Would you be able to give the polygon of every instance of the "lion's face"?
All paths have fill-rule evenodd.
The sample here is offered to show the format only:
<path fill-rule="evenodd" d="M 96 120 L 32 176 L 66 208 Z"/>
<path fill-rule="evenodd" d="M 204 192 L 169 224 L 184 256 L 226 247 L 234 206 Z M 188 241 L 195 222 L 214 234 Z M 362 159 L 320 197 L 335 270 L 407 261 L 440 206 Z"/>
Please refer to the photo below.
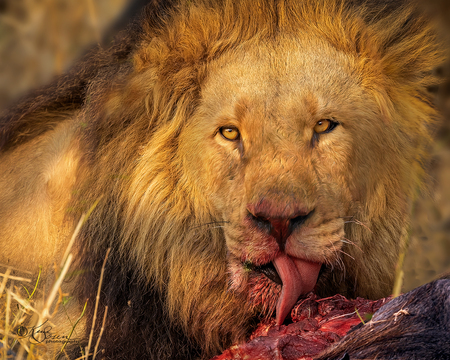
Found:
<path fill-rule="evenodd" d="M 227 262 L 232 290 L 247 291 L 251 301 L 271 312 L 277 306 L 277 320 L 280 324 L 300 295 L 314 289 L 322 263 L 334 266 L 340 259 L 345 238 L 344 224 L 355 214 L 355 209 L 368 184 L 357 178 L 365 172 L 364 178 L 371 179 L 364 164 L 357 164 L 358 145 L 367 135 L 358 134 L 370 121 L 376 111 L 376 107 L 358 83 L 355 65 L 351 59 L 318 42 L 298 43 L 294 46 L 287 40 L 274 47 L 260 45 L 225 56 L 210 66 L 208 78 L 202 90 L 202 101 L 194 118 L 182 135 L 181 153 L 188 154 L 187 149 L 198 149 L 185 158 L 185 167 L 202 195 L 207 197 L 218 225 L 222 228 L 226 240 Z"/>

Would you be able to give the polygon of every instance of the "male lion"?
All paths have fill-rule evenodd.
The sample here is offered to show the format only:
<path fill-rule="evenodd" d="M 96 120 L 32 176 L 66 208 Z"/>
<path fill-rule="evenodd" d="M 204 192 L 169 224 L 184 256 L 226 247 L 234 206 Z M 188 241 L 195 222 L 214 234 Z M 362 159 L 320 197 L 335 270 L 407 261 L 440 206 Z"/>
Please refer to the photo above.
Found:
<path fill-rule="evenodd" d="M 207 357 L 235 342 L 245 339 L 258 319 L 274 314 L 281 325 L 298 298 L 313 290 L 323 296 L 339 293 L 351 297 L 379 298 L 391 293 L 400 244 L 407 231 L 411 200 L 423 176 L 430 126 L 436 114 L 425 89 L 436 82 L 431 70 L 444 60 L 431 23 L 407 4 L 335 0 L 200 0 L 194 1 L 162 1 L 147 8 L 145 14 L 109 50 L 96 49 L 68 73 L 19 103 L 1 118 L 0 129 L 0 262 L 37 273 L 39 265 L 47 269 L 59 258 L 81 213 L 100 200 L 77 239 L 77 266 L 81 271 L 74 290 L 80 302 L 95 298 L 101 266 L 108 248 L 112 251 L 106 265 L 98 317 L 108 305 L 107 325 L 101 341 L 105 357 L 113 359 L 177 359 Z M 94 306 L 90 300 L 88 312 L 92 318 Z"/>

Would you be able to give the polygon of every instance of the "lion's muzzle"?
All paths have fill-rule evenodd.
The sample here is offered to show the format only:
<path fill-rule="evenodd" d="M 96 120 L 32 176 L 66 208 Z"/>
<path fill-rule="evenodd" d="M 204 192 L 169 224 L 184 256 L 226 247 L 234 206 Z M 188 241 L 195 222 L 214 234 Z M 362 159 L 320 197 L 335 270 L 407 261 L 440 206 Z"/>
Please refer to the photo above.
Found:
<path fill-rule="evenodd" d="M 283 203 L 271 202 L 265 198 L 257 203 L 247 205 L 248 219 L 252 227 L 264 237 L 267 237 L 275 241 L 278 245 L 278 249 L 272 261 L 273 268 L 270 263 L 261 265 L 252 269 L 266 275 L 269 279 L 283 286 L 276 307 L 276 318 L 277 324 L 281 324 L 284 320 L 300 296 L 309 292 L 314 289 L 321 266 L 321 263 L 313 262 L 293 256 L 286 247 L 286 242 L 296 229 L 300 228 L 311 216 L 314 212 L 314 209 L 311 210 L 294 202 Z"/>

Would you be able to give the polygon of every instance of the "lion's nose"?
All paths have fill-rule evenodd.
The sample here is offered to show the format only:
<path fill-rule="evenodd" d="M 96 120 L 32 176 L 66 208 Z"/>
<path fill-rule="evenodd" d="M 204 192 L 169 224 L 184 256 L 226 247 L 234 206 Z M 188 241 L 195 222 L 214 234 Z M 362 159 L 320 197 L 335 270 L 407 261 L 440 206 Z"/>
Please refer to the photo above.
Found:
<path fill-rule="evenodd" d="M 249 204 L 247 207 L 251 221 L 262 231 L 274 237 L 282 250 L 284 249 L 287 238 L 291 235 L 294 230 L 302 225 L 312 214 L 315 210 L 309 210 L 296 206 L 289 206 L 284 205 L 283 211 L 276 211 L 281 207 L 275 206 L 267 206 L 267 204 L 261 204 L 255 205 Z"/>

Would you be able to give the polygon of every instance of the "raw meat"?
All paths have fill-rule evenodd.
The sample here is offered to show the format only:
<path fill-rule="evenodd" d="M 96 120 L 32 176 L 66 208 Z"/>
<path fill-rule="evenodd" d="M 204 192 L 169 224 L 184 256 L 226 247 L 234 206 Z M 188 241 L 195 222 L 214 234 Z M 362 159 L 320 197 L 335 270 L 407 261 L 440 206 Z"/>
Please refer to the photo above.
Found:
<path fill-rule="evenodd" d="M 249 359 L 268 360 L 309 360 L 346 335 L 352 328 L 369 320 L 373 313 L 390 300 L 390 298 L 386 298 L 375 301 L 358 298 L 354 300 L 349 300 L 339 294 L 328 298 L 319 298 L 311 292 L 307 298 L 300 300 L 291 311 L 292 324 L 276 326 L 276 319 L 264 320 L 250 336 L 250 340 L 246 343 L 233 346 L 211 360 L 245 360 Z"/>

